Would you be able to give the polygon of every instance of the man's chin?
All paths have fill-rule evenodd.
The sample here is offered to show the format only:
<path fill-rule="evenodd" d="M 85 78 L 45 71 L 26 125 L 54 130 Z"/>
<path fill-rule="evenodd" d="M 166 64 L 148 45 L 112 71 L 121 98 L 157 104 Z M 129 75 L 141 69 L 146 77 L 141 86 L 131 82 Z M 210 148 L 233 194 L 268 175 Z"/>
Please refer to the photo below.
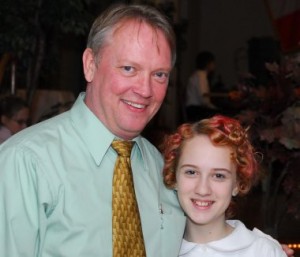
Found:
<path fill-rule="evenodd" d="M 122 136 L 122 138 L 126 140 L 130 140 L 140 135 L 141 135 L 142 131 L 143 131 L 144 127 L 138 126 L 140 127 L 136 127 L 130 126 L 132 127 L 124 127 L 121 132 Z"/>
<path fill-rule="evenodd" d="M 143 131 L 147 125 L 149 123 L 150 119 L 136 117 L 136 118 L 125 119 L 121 122 L 123 123 L 119 123 L 120 126 L 119 127 L 122 131 L 125 134 L 131 137 L 132 138 L 139 136 Z"/>

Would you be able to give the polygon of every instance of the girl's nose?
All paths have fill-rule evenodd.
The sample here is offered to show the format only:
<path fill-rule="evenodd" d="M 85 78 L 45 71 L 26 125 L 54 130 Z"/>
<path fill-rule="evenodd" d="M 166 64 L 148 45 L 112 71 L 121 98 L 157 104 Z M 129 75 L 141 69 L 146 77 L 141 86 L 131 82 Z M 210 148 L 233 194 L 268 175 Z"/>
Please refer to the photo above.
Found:
<path fill-rule="evenodd" d="M 198 181 L 195 188 L 195 192 L 199 195 L 203 196 L 210 195 L 211 193 L 211 188 L 210 184 L 209 179 L 208 177 L 199 177 Z"/>

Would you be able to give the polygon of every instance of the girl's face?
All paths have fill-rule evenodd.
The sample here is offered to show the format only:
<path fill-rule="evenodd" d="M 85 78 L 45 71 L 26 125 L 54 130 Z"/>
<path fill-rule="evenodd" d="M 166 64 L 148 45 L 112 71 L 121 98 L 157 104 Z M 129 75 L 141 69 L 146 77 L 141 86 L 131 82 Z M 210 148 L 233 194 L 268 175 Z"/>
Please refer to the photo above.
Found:
<path fill-rule="evenodd" d="M 176 173 L 178 195 L 179 201 L 188 218 L 187 222 L 199 225 L 212 225 L 223 224 L 225 221 L 225 212 L 230 203 L 232 195 L 237 193 L 236 172 L 236 167 L 231 158 L 232 151 L 229 147 L 223 146 L 214 146 L 207 135 L 197 135 L 185 142 L 179 161 Z"/>

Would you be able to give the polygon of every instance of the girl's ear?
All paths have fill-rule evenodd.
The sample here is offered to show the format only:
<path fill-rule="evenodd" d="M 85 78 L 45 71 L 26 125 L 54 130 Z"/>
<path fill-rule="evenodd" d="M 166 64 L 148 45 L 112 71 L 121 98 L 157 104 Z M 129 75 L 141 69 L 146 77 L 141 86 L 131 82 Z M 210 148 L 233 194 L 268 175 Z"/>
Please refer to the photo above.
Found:
<path fill-rule="evenodd" d="M 232 191 L 232 195 L 233 197 L 237 196 L 239 191 L 238 186 L 236 186 Z"/>
<path fill-rule="evenodd" d="M 92 82 L 94 75 L 96 71 L 96 64 L 94 56 L 92 49 L 88 48 L 84 51 L 82 58 L 83 64 L 83 69 L 85 78 L 87 82 Z"/>

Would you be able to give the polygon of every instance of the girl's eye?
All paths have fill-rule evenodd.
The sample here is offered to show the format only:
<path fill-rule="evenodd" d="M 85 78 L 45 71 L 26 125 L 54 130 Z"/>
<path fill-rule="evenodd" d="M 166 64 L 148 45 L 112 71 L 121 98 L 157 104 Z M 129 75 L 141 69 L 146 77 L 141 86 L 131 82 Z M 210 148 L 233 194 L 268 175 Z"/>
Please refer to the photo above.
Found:
<path fill-rule="evenodd" d="M 221 173 L 217 173 L 212 176 L 218 180 L 223 180 L 227 177 L 223 174 Z"/>
<path fill-rule="evenodd" d="M 192 170 L 186 170 L 184 173 L 187 175 L 195 175 L 196 173 L 196 171 Z"/>

